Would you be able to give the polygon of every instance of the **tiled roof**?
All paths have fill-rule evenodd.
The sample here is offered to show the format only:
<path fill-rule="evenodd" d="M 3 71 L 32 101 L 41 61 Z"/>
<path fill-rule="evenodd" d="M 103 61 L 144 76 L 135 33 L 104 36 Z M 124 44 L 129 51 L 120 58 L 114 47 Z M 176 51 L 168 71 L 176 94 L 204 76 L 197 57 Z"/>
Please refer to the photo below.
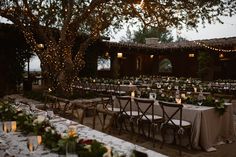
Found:
<path fill-rule="evenodd" d="M 135 43 L 122 43 L 105 41 L 103 42 L 107 45 L 105 46 L 111 47 L 128 48 L 146 49 L 165 50 L 172 49 L 191 48 L 201 48 L 202 46 L 201 44 L 203 44 L 214 47 L 218 48 L 231 47 L 236 47 L 236 37 L 230 37 L 228 38 L 221 38 L 209 39 L 201 40 L 189 41 L 185 41 L 166 43 L 156 43 L 155 45 L 151 45 Z M 196 44 L 199 43 L 201 43 L 200 44 Z"/>

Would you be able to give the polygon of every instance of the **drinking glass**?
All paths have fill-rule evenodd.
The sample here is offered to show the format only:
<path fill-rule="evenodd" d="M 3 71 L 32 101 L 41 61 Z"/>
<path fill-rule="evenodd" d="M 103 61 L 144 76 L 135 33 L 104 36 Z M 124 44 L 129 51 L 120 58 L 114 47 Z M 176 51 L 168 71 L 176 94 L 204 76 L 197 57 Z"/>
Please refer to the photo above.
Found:
<path fill-rule="evenodd" d="M 76 152 L 76 142 L 73 140 L 68 140 L 66 144 L 66 157 L 78 157 L 77 153 Z"/>
<path fill-rule="evenodd" d="M 198 99 L 198 105 L 201 106 L 203 102 L 203 101 L 205 98 L 202 92 L 200 92 L 197 99 Z"/>
<path fill-rule="evenodd" d="M 54 113 L 53 110 L 47 110 L 47 115 L 48 119 L 52 119 L 54 117 Z"/>
<path fill-rule="evenodd" d="M 27 145 L 28 148 L 30 152 L 32 152 L 36 150 L 38 146 L 38 142 L 37 138 L 38 140 L 37 136 L 28 136 Z"/>

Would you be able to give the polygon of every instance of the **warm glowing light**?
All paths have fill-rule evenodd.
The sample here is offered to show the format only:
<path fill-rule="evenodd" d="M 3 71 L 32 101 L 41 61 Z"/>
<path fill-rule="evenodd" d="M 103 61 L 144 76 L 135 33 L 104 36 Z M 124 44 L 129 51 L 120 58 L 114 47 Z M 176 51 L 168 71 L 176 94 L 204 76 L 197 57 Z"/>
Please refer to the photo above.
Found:
<path fill-rule="evenodd" d="M 31 152 L 35 149 L 33 149 L 33 144 L 31 143 L 29 143 L 28 146 L 29 151 Z"/>
<path fill-rule="evenodd" d="M 49 87 L 48 92 L 52 92 L 52 89 L 50 88 Z"/>
<path fill-rule="evenodd" d="M 150 55 L 151 60 L 153 57 L 154 59 L 154 55 Z"/>
<path fill-rule="evenodd" d="M 38 48 L 43 49 L 44 47 L 44 45 L 42 44 L 38 44 L 37 46 Z"/>
<path fill-rule="evenodd" d="M 14 132 L 16 131 L 17 125 L 16 121 L 12 121 L 11 124 L 11 131 Z"/>
<path fill-rule="evenodd" d="M 182 98 L 178 97 L 176 98 L 175 99 L 175 100 L 177 104 L 181 104 L 181 99 Z"/>
<path fill-rule="evenodd" d="M 109 53 L 107 51 L 105 54 L 105 57 L 109 57 Z"/>
<path fill-rule="evenodd" d="M 195 54 L 193 53 L 191 53 L 187 55 L 191 58 L 195 57 Z"/>
<path fill-rule="evenodd" d="M 123 53 L 117 53 L 117 58 L 122 58 L 123 57 Z"/>
<path fill-rule="evenodd" d="M 141 0 L 141 1 L 139 5 L 142 9 L 143 8 L 145 3 L 144 4 L 144 0 Z"/>
<path fill-rule="evenodd" d="M 131 95 L 132 98 L 135 97 L 135 92 L 133 91 L 132 90 Z"/>
<path fill-rule="evenodd" d="M 220 55 L 219 53 L 219 58 L 224 58 L 224 54 L 222 52 Z"/>
<path fill-rule="evenodd" d="M 40 145 L 42 142 L 42 136 L 37 136 L 37 143 Z"/>

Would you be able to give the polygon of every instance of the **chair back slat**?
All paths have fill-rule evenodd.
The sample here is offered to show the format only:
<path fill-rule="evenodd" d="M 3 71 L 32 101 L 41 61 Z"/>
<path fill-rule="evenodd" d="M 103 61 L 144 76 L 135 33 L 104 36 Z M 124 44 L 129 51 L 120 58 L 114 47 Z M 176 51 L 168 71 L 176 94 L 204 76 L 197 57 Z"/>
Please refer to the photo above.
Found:
<path fill-rule="evenodd" d="M 168 123 L 169 122 L 170 122 L 174 125 L 172 126 L 178 127 L 182 127 L 182 111 L 183 105 L 181 104 L 179 104 L 171 102 L 159 101 L 159 103 L 163 112 L 163 117 L 165 121 L 164 124 Z M 179 124 L 178 126 L 173 122 L 173 118 L 174 120 L 175 116 L 178 116 L 179 114 L 178 120 L 179 118 Z M 167 112 L 167 108 L 174 108 L 174 112 L 171 113 Z"/>
<path fill-rule="evenodd" d="M 134 98 L 134 101 L 138 109 L 138 116 L 139 114 L 140 118 L 144 118 L 151 122 L 152 121 L 154 120 L 154 100 L 150 99 L 136 98 Z M 152 117 L 151 118 L 146 116 L 148 115 L 152 115 Z"/>
<path fill-rule="evenodd" d="M 121 114 L 124 114 L 128 116 L 128 114 L 126 112 L 128 109 L 130 112 L 131 117 L 132 115 L 132 110 L 131 97 L 129 96 L 116 96 L 116 97 L 118 101 L 119 106 Z"/>

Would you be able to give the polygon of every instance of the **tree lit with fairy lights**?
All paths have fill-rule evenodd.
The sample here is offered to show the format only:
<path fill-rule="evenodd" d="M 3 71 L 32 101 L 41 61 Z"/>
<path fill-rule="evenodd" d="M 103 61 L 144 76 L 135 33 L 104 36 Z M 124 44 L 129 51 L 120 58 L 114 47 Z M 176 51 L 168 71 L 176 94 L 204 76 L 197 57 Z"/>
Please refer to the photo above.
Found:
<path fill-rule="evenodd" d="M 184 25 L 190 28 L 196 28 L 198 23 L 211 23 L 215 21 L 220 21 L 219 16 L 233 16 L 236 12 L 236 2 L 233 0 L 182 0 L 178 1 L 168 0 L 126 0 L 124 1 L 118 0 L 36 0 L 0 0 L 0 16 L 4 17 L 12 21 L 15 25 L 24 35 L 27 42 L 38 56 L 41 62 L 45 77 L 49 79 L 52 87 L 59 89 L 67 93 L 71 91 L 73 83 L 79 78 L 79 73 L 85 64 L 84 57 L 87 48 L 92 44 L 101 38 L 101 35 L 108 34 L 111 29 L 119 30 L 126 21 L 131 24 L 142 23 L 142 27 L 173 28 L 181 29 Z M 83 34 L 86 34 L 80 44 L 79 49 L 75 48 L 76 39 Z"/>

